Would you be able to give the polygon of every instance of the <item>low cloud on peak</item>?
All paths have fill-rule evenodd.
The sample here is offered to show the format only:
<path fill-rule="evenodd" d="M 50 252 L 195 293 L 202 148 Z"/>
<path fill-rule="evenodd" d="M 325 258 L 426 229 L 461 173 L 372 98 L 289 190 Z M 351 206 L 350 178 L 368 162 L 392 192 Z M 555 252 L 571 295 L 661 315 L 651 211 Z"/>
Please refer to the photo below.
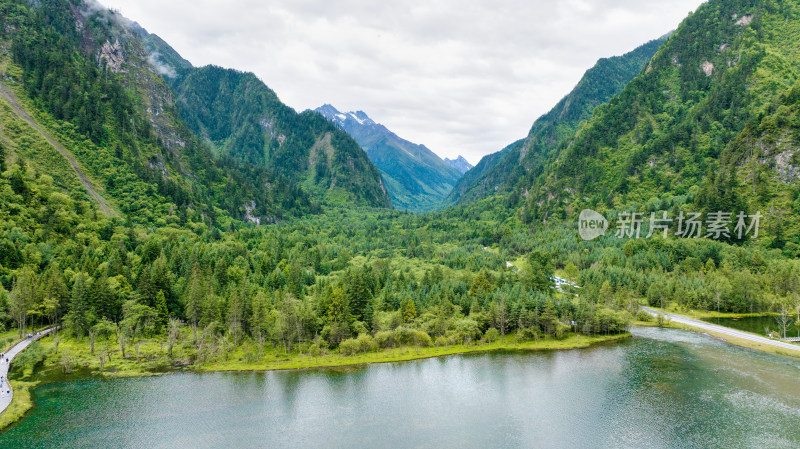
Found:
<path fill-rule="evenodd" d="M 532 123 L 574 87 L 582 75 L 599 58 L 622 54 L 677 27 L 681 20 L 703 2 L 696 0 L 657 1 L 649 0 L 568 0 L 556 3 L 547 0 L 495 2 L 451 0 L 428 2 L 404 0 L 366 4 L 354 1 L 280 0 L 266 3 L 253 0 L 212 1 L 208 0 L 102 0 L 106 4 L 160 36 L 195 65 L 213 64 L 254 72 L 294 109 L 302 110 L 329 103 L 343 110 L 367 110 L 373 119 L 412 141 L 424 144 L 445 158 L 463 155 L 472 162 L 526 135 Z"/>

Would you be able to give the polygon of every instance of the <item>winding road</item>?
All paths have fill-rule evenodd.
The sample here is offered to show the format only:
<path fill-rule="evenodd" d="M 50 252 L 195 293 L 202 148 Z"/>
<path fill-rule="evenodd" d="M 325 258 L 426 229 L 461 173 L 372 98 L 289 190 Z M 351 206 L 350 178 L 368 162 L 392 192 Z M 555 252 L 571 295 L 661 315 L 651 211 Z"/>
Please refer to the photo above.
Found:
<path fill-rule="evenodd" d="M 8 373 L 10 364 L 17 355 L 35 341 L 43 337 L 57 328 L 53 327 L 44 330 L 30 338 L 26 338 L 15 345 L 7 352 L 3 354 L 2 361 L 0 361 L 0 376 L 2 379 L 2 387 L 0 393 L 0 414 L 2 414 L 10 404 L 13 398 L 13 391 L 8 380 Z"/>
<path fill-rule="evenodd" d="M 742 331 L 693 319 L 683 316 L 667 312 L 663 312 L 664 315 L 674 322 L 713 332 L 751 341 L 771 346 L 782 349 L 793 351 L 797 354 L 800 354 L 800 345 L 793 344 L 777 340 L 771 339 L 747 332 Z M 660 312 L 651 308 L 642 306 L 641 308 L 656 317 Z"/>

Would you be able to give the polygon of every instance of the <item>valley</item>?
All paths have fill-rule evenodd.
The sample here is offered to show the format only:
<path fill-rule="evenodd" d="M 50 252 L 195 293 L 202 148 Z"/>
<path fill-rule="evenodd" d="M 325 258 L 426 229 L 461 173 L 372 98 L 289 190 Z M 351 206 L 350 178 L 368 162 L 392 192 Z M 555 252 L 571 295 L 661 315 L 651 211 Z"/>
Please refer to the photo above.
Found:
<path fill-rule="evenodd" d="M 530 118 L 529 134 L 471 165 L 464 157 L 443 158 L 424 145 L 410 142 L 360 111 L 342 112 L 331 104 L 298 113 L 254 73 L 213 65 L 194 66 L 160 37 L 94 0 L 0 1 L 0 331 L 4 351 L 32 329 L 60 328 L 18 354 L 8 375 L 15 399 L 0 417 L 0 444 L 23 447 L 90 446 L 105 438 L 96 421 L 123 447 L 141 446 L 155 428 L 161 448 L 192 437 L 155 418 L 162 411 L 177 422 L 229 421 L 230 429 L 203 434 L 207 446 L 251 446 L 269 440 L 279 446 L 368 444 L 391 430 L 396 446 L 461 446 L 468 434 L 472 445 L 518 447 L 584 438 L 597 446 L 795 446 L 797 344 L 778 341 L 777 328 L 795 330 L 800 312 L 800 95 L 800 6 L 789 0 L 709 0 L 668 33 L 621 55 L 599 59 L 547 114 Z M 710 319 L 747 320 L 759 337 L 707 323 Z M 731 339 L 740 348 L 675 327 L 686 326 Z M 579 217 L 593 217 L 591 236 L 580 232 Z M 340 431 L 357 426 L 363 432 L 354 437 Z M 522 426 L 538 419 L 553 426 Z M 419 409 L 421 418 L 398 412 Z"/>

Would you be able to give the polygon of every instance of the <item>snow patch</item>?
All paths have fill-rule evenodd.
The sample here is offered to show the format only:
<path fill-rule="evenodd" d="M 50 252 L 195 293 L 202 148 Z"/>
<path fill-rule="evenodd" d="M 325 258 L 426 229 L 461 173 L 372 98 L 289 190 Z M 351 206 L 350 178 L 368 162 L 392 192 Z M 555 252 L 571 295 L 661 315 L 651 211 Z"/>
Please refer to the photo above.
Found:
<path fill-rule="evenodd" d="M 356 113 L 350 112 L 347 114 L 353 119 L 359 123 L 360 125 L 364 125 L 364 120 L 360 119 L 357 115 Z"/>

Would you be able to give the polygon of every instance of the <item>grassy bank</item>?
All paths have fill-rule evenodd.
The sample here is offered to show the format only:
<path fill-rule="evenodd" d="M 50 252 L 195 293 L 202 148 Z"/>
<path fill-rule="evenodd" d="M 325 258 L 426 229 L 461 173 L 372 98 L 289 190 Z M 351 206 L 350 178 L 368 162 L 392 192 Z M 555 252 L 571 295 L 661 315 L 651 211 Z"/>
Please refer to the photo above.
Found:
<path fill-rule="evenodd" d="M 32 394 L 33 390 L 40 382 L 12 381 L 10 382 L 14 392 L 13 400 L 9 406 L 0 416 L 0 429 L 3 429 L 20 419 L 33 407 Z"/>
<path fill-rule="evenodd" d="M 467 345 L 455 345 L 436 347 L 403 347 L 347 356 L 336 354 L 331 354 L 320 357 L 314 357 L 310 355 L 297 354 L 267 358 L 257 361 L 247 362 L 242 359 L 196 365 L 191 368 L 200 371 L 247 371 L 278 370 L 357 365 L 403 361 L 469 353 L 509 350 L 527 351 L 572 349 L 588 347 L 595 344 L 616 341 L 630 337 L 629 333 L 615 335 L 586 337 L 582 335 L 572 335 L 563 340 L 545 339 L 521 342 L 510 336 L 501 342 Z"/>
<path fill-rule="evenodd" d="M 711 318 L 738 318 L 757 317 L 775 314 L 771 313 L 760 312 L 756 313 L 736 313 L 720 312 L 705 310 L 686 309 L 676 305 L 671 305 L 664 310 L 667 312 L 677 314 L 690 318 L 700 320 Z"/>
<path fill-rule="evenodd" d="M 333 351 L 314 356 L 308 353 L 292 352 L 288 354 L 279 349 L 269 347 L 263 352 L 254 350 L 255 345 L 247 343 L 226 352 L 218 351 L 216 355 L 201 362 L 192 362 L 197 354 L 193 346 L 176 345 L 170 358 L 166 343 L 157 341 L 141 341 L 137 352 L 135 345 L 126 349 L 126 357 L 122 357 L 121 351 L 113 339 L 105 342 L 96 341 L 94 355 L 86 338 L 79 342 L 74 339 L 48 337 L 40 341 L 38 350 L 45 356 L 36 366 L 35 372 L 29 369 L 12 377 L 20 376 L 20 380 L 40 380 L 44 377 L 50 378 L 55 375 L 80 371 L 104 377 L 132 377 L 152 375 L 179 370 L 202 371 L 226 371 L 277 370 L 343 366 L 411 360 L 459 354 L 503 350 L 553 350 L 583 348 L 599 343 L 616 341 L 631 336 L 626 333 L 618 335 L 588 336 L 573 334 L 561 340 L 544 338 L 534 341 L 519 341 L 512 335 L 506 336 L 505 340 L 491 343 L 482 343 L 424 347 L 405 346 L 351 355 L 343 355 Z"/>
<path fill-rule="evenodd" d="M 267 349 L 258 360 L 250 360 L 247 347 L 239 347 L 216 359 L 194 364 L 189 363 L 193 349 L 181 346 L 173 348 L 173 357 L 168 356 L 166 342 L 154 341 L 140 341 L 137 356 L 136 345 L 126 348 L 126 357 L 121 357 L 121 351 L 114 340 L 96 341 L 93 355 L 88 339 L 77 340 L 69 338 L 48 336 L 37 342 L 25 351 L 10 373 L 14 396 L 12 403 L 0 417 L 0 430 L 20 419 L 33 407 L 32 390 L 43 383 L 66 380 L 88 375 L 112 378 L 149 376 L 176 371 L 212 372 L 217 371 L 259 371 L 351 366 L 412 360 L 460 354 L 495 351 L 534 351 L 584 348 L 597 344 L 617 341 L 630 337 L 629 333 L 616 335 L 587 337 L 573 334 L 564 339 L 542 339 L 535 341 L 518 341 L 513 335 L 506 336 L 505 341 L 478 344 L 423 347 L 402 347 L 346 356 L 333 352 L 318 356 L 295 353 L 285 354 L 280 350 Z"/>

